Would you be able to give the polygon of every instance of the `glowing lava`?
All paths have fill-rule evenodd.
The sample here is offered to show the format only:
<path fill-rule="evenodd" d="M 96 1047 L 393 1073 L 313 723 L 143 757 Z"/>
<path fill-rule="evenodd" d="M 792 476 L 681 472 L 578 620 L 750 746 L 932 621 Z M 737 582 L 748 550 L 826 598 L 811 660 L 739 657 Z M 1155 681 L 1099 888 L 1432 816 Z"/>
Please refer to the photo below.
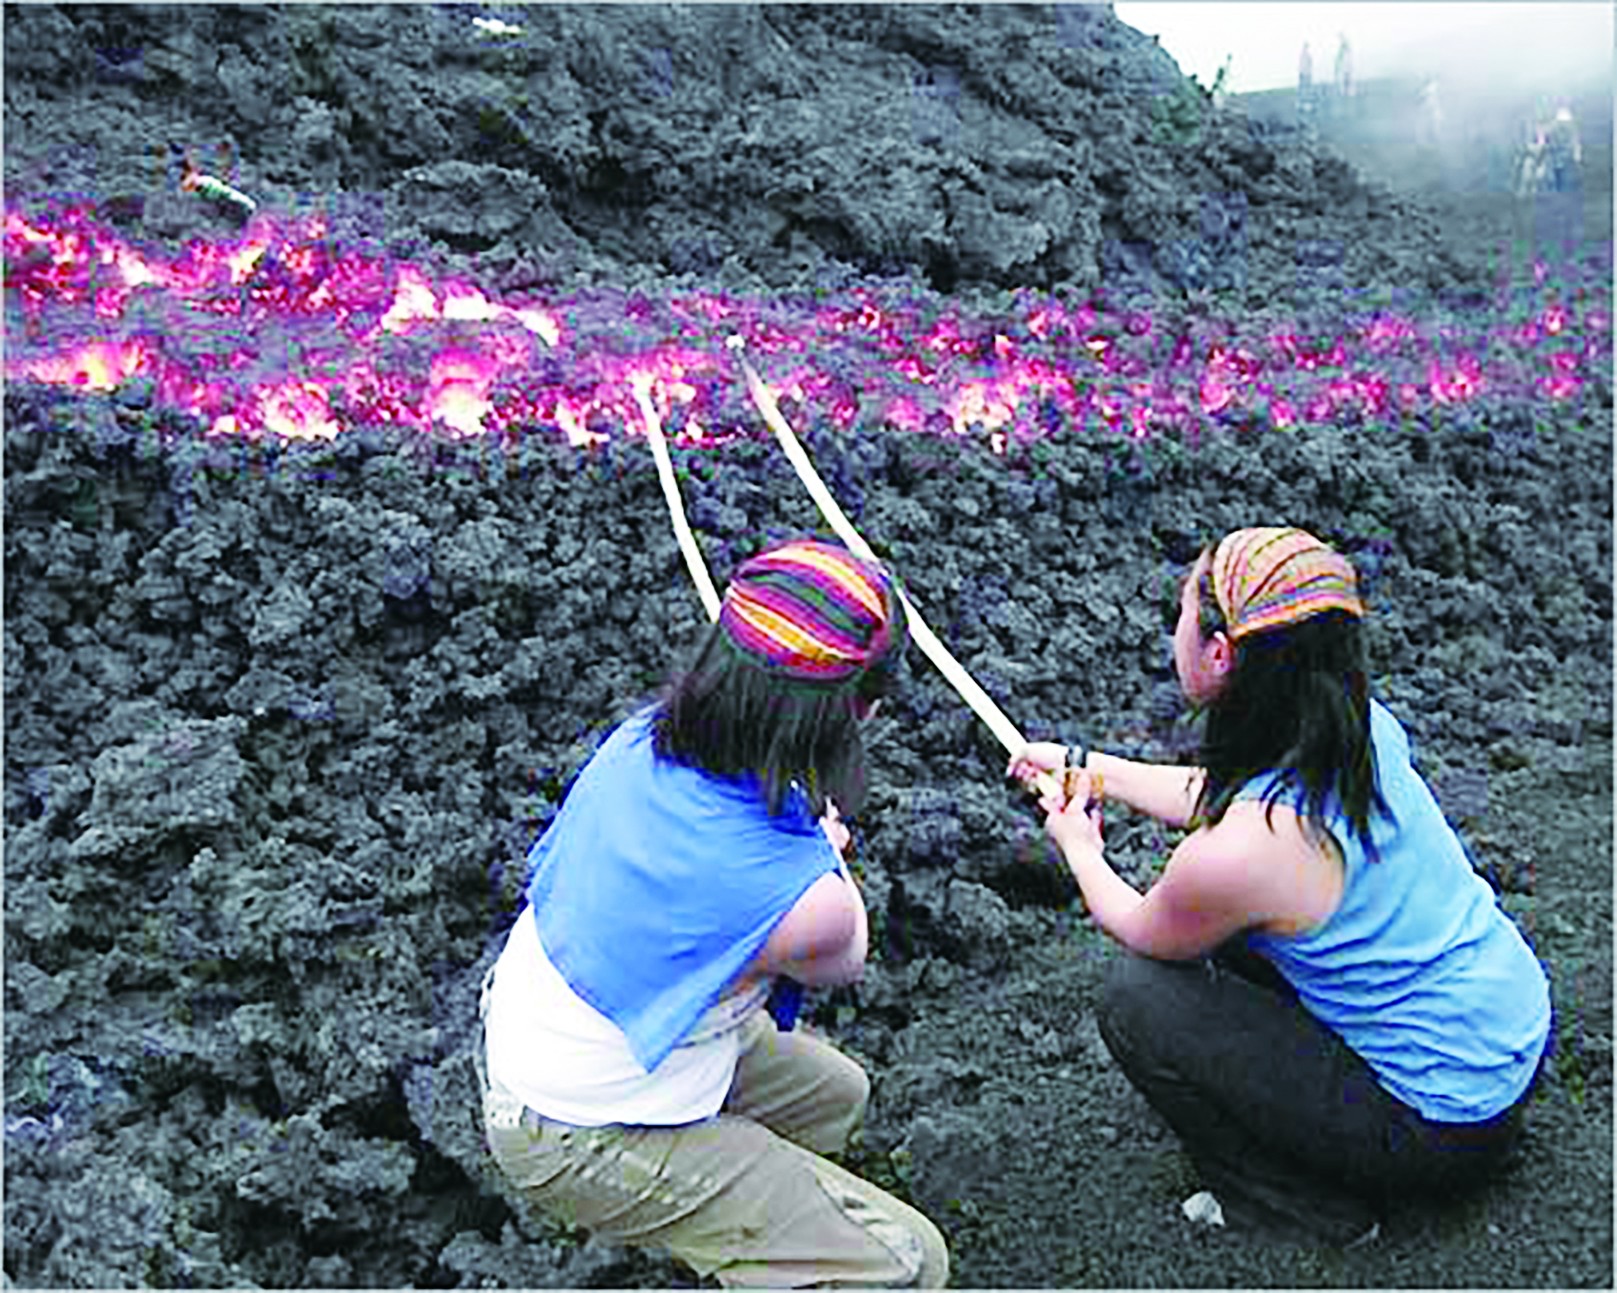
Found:
<path fill-rule="evenodd" d="M 1214 421 L 1236 426 L 1330 420 L 1348 413 L 1370 420 L 1473 401 L 1490 392 L 1534 400 L 1570 400 L 1608 355 L 1597 337 L 1609 331 L 1609 313 L 1559 304 L 1450 353 L 1406 319 L 1383 312 L 1324 341 L 1283 331 L 1248 340 L 1168 332 L 1145 314 L 1116 318 L 1054 300 L 1031 300 L 1015 319 L 972 320 L 933 302 L 861 290 L 810 311 L 702 294 L 658 300 L 499 301 L 468 281 L 435 279 L 421 267 L 333 246 L 319 220 L 281 221 L 260 212 L 237 238 L 194 242 L 170 257 L 130 246 L 81 207 L 43 215 L 5 214 L 6 285 L 23 320 L 22 336 L 8 335 L 7 377 L 106 392 L 134 379 L 149 380 L 158 403 L 196 416 L 213 436 L 330 441 L 348 426 L 388 424 L 470 438 L 549 428 L 581 447 L 640 429 L 629 377 L 644 374 L 671 439 L 693 445 L 757 430 L 723 350 L 723 337 L 739 332 L 754 355 L 776 358 L 771 388 L 789 415 L 820 415 L 842 430 L 868 421 L 906 431 L 985 436 L 997 451 L 1061 424 L 1096 427 L 1138 439 Z"/>

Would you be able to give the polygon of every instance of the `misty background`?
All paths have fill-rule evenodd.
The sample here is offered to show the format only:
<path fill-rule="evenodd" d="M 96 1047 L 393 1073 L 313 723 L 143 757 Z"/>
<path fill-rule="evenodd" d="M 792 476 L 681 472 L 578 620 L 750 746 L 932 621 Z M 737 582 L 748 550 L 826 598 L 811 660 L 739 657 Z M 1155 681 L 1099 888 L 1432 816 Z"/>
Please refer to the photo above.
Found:
<path fill-rule="evenodd" d="M 1445 88 L 1468 99 L 1489 95 L 1515 97 L 1525 92 L 1585 91 L 1612 84 L 1613 5 L 1599 2 L 1493 3 L 1429 3 L 1424 0 L 1372 3 L 1193 3 L 1121 0 L 1113 6 L 1117 18 L 1147 35 L 1156 35 L 1184 72 L 1210 87 L 1227 56 L 1232 60 L 1226 88 L 1235 95 L 1296 86 L 1301 47 L 1310 42 L 1315 83 L 1331 81 L 1340 35 L 1350 43 L 1356 80 L 1438 78 Z"/>
<path fill-rule="evenodd" d="M 1528 141 L 1563 107 L 1573 113 L 1582 156 L 1576 215 L 1579 238 L 1608 242 L 1612 235 L 1613 6 L 1608 3 L 1185 3 L 1124 0 L 1113 7 L 1118 19 L 1156 40 L 1182 71 L 1212 89 L 1226 58 L 1230 64 L 1220 99 L 1251 118 L 1308 125 L 1324 143 L 1365 172 L 1404 190 L 1425 190 L 1498 206 L 1492 217 L 1521 226 L 1526 218 L 1520 184 Z M 1344 35 L 1350 48 L 1352 95 L 1343 96 L 1336 85 L 1337 51 Z M 1311 93 L 1299 93 L 1299 56 L 1305 41 L 1311 46 Z"/>

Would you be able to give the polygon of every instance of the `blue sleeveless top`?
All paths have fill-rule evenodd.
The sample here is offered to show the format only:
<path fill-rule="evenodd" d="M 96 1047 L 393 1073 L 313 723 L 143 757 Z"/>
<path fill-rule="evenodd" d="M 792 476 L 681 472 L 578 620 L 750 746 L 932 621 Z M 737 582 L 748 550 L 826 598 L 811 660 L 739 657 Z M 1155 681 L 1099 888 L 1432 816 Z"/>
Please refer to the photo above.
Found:
<path fill-rule="evenodd" d="M 583 769 L 554 821 L 530 850 L 527 898 L 546 955 L 575 993 L 622 1029 L 638 1062 L 649 1073 L 664 1059 L 762 947 L 776 924 L 821 875 L 838 870 L 838 858 L 800 791 L 793 791 L 779 816 L 770 815 L 757 779 L 728 779 L 656 756 L 652 742 L 653 709 L 636 714 L 615 730 Z"/>
<path fill-rule="evenodd" d="M 1371 860 L 1333 792 L 1326 801 L 1326 821 L 1346 864 L 1341 905 L 1321 927 L 1295 938 L 1249 930 L 1247 946 L 1270 960 L 1295 988 L 1303 1005 L 1368 1063 L 1385 1089 L 1431 1122 L 1460 1123 L 1482 1121 L 1506 1110 L 1528 1088 L 1551 1025 L 1548 985 L 1543 968 L 1482 877 L 1477 874 L 1426 784 L 1412 766 L 1407 733 L 1382 705 L 1371 702 L 1371 732 L 1378 786 L 1389 807 L 1373 810 L 1370 825 L 1377 856 Z M 1272 772 L 1253 778 L 1236 795 L 1239 800 L 1257 799 L 1276 789 L 1280 803 L 1302 812 L 1302 787 L 1293 774 Z"/>

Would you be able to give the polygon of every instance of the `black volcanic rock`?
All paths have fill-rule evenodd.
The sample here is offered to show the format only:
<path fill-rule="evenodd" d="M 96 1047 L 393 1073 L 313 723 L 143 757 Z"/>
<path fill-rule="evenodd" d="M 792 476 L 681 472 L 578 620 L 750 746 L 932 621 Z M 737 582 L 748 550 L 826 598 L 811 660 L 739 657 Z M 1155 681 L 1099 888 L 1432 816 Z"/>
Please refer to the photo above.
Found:
<path fill-rule="evenodd" d="M 509 1197 L 483 1157 L 473 1062 L 478 979 L 514 917 L 527 852 L 605 731 L 653 691 L 701 628 L 648 453 L 633 439 L 584 452 L 539 427 L 501 464 L 388 427 L 349 427 L 337 447 L 222 447 L 136 382 L 105 398 L 8 381 L 5 393 L 5 1262 L 14 1287 L 675 1287 L 690 1278 L 665 1259 L 578 1241 Z M 870 801 L 853 823 L 878 955 L 858 988 L 810 995 L 809 1017 L 867 1063 L 877 1092 L 853 1168 L 927 1207 L 950 1237 L 957 1283 L 981 1286 L 1595 1285 L 1611 1278 L 1611 407 L 1609 340 L 1588 385 L 1559 404 L 1516 391 L 1401 421 L 1230 425 L 1139 443 L 1049 419 L 1045 438 L 995 454 L 978 438 L 814 422 L 799 428 L 833 490 L 899 572 L 940 637 L 1032 738 L 1088 740 L 1146 758 L 1181 758 L 1194 735 L 1166 656 L 1174 580 L 1211 534 L 1280 517 L 1334 540 L 1358 563 L 1373 608 L 1373 685 L 1404 722 L 1468 848 L 1551 970 L 1559 1033 L 1519 1170 L 1483 1208 L 1401 1210 L 1377 1247 L 1329 1258 L 1180 1233 L 1174 1203 L 1196 1185 L 1095 1034 L 1092 1003 L 1109 956 L 1026 803 L 1003 783 L 1004 753 L 919 655 L 871 731 Z M 378 246 L 506 291 L 612 290 L 626 315 L 699 283 L 802 302 L 891 276 L 986 308 L 1024 288 L 1141 307 L 1105 318 L 1107 335 L 1150 371 L 1161 339 L 1289 326 L 1328 339 L 1365 300 L 1394 303 L 1432 327 L 1495 301 L 1494 253 L 1516 214 L 1483 194 L 1394 191 L 1343 154 L 1375 139 L 1304 131 L 1247 103 L 1216 110 L 1161 49 L 1098 6 L 524 6 L 501 12 L 521 35 L 480 35 L 468 6 L 13 6 L 4 11 L 6 200 L 104 196 L 124 236 L 174 244 L 233 231 L 175 185 L 185 151 L 274 211 L 325 210 L 334 246 Z M 805 491 L 771 442 L 674 449 L 687 509 L 718 581 L 769 539 L 819 528 Z M 1108 814 L 1109 857 L 1146 886 L 1174 841 L 1148 824 Z M 614 320 L 591 317 L 586 337 L 610 346 Z M 1609 282 L 1609 243 L 1589 263 Z"/>

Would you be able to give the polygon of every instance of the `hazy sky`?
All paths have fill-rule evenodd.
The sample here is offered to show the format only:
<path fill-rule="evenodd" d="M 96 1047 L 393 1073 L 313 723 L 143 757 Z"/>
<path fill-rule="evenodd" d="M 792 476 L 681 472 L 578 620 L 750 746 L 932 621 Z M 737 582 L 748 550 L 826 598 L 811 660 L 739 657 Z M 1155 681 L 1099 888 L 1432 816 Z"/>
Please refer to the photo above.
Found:
<path fill-rule="evenodd" d="M 1581 81 L 1611 78 L 1613 58 L 1613 5 L 1607 0 L 1490 3 L 1469 1 L 1383 0 L 1379 3 L 1228 3 L 1223 0 L 1117 0 L 1117 18 L 1146 34 L 1156 34 L 1184 72 L 1209 87 L 1226 55 L 1233 55 L 1228 87 L 1236 93 L 1295 85 L 1301 44 L 1310 41 L 1315 82 L 1328 81 L 1333 75 L 1339 32 L 1348 35 L 1356 78 L 1434 74 L 1477 85 L 1498 77 L 1512 84 L 1543 84 L 1546 74 Z"/>

